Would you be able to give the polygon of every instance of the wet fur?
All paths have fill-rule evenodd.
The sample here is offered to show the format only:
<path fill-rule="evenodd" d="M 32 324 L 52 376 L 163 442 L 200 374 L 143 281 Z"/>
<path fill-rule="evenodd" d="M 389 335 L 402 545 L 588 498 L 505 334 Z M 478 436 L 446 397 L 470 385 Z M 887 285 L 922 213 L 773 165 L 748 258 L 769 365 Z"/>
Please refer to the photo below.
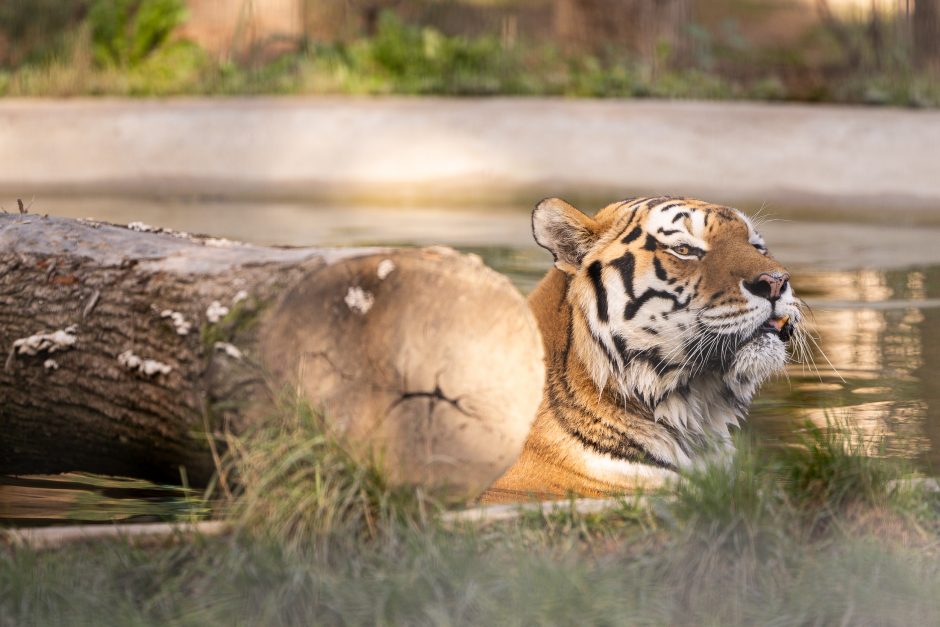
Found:
<path fill-rule="evenodd" d="M 788 315 L 795 325 L 801 320 L 800 306 L 788 285 L 777 302 L 757 297 L 743 286 L 761 273 L 786 271 L 771 257 L 750 221 L 736 210 L 691 199 L 662 197 L 632 199 L 607 206 L 592 219 L 557 198 L 541 202 L 532 215 L 535 239 L 555 255 L 555 265 L 529 297 L 529 306 L 537 318 L 546 351 L 547 381 L 538 415 L 519 460 L 486 492 L 485 501 L 503 501 L 574 494 L 593 496 L 659 485 L 675 476 L 675 471 L 730 448 L 729 429 L 745 416 L 752 397 L 761 382 L 784 366 L 787 356 L 783 340 L 760 331 L 769 316 Z M 677 241 L 701 248 L 702 258 L 682 259 L 675 254 Z"/>

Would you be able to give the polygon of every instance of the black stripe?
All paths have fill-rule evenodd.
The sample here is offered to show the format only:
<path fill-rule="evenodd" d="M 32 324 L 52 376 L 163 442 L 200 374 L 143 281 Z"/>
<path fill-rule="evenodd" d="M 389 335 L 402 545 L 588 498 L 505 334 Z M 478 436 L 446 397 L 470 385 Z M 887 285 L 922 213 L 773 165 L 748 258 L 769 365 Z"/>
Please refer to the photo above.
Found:
<path fill-rule="evenodd" d="M 659 280 L 664 281 L 667 279 L 667 273 L 660 262 L 659 258 L 655 257 L 654 256 L 653 263 L 656 276 Z"/>
<path fill-rule="evenodd" d="M 677 222 L 681 219 L 690 217 L 690 215 L 686 212 L 680 212 L 673 218 L 672 223 L 676 223 Z"/>
<path fill-rule="evenodd" d="M 703 315 L 703 319 L 710 320 L 725 320 L 733 318 L 737 318 L 749 313 L 750 313 L 750 310 L 739 310 L 735 311 L 718 314 L 710 313 L 706 315 Z"/>
<path fill-rule="evenodd" d="M 636 315 L 640 308 L 648 301 L 654 298 L 659 298 L 669 300 L 673 302 L 673 310 L 683 306 L 675 295 L 671 293 L 659 290 L 649 289 L 638 297 L 626 304 L 624 315 L 625 320 L 632 320 Z"/>
<path fill-rule="evenodd" d="M 630 212 L 629 217 L 621 230 L 615 239 L 621 238 L 626 231 L 634 224 L 638 217 L 638 213 L 635 208 L 627 208 Z"/>
<path fill-rule="evenodd" d="M 639 350 L 633 350 L 629 349 L 625 339 L 617 334 L 612 337 L 625 367 L 635 360 L 643 361 L 650 365 L 659 376 L 678 368 L 678 364 L 671 364 L 663 361 L 658 349 L 654 348 Z"/>
<path fill-rule="evenodd" d="M 664 212 L 683 205 L 685 203 L 679 202 L 672 203 L 661 207 L 656 207 L 655 210 L 662 212 Z M 669 197 L 666 197 L 666 200 L 669 200 Z"/>
<path fill-rule="evenodd" d="M 682 232 L 681 230 L 675 229 L 664 229 L 660 227 L 657 232 L 658 232 L 666 236 L 667 236 Z"/>
<path fill-rule="evenodd" d="M 661 376 L 671 371 L 678 369 L 680 365 L 671 363 L 665 362 L 659 350 L 655 348 L 644 350 L 639 357 L 647 361 L 654 369 L 657 374 Z"/>
<path fill-rule="evenodd" d="M 592 332 L 590 334 L 595 343 L 602 349 L 608 361 L 615 370 L 619 370 L 620 366 L 617 361 L 615 357 L 607 346 L 600 337 L 599 337 Z"/>
<path fill-rule="evenodd" d="M 665 362 L 657 348 L 650 348 L 639 351 L 633 351 L 634 354 L 633 359 L 644 361 L 652 367 L 655 371 L 660 376 L 678 368 L 678 364 L 673 364 Z"/>
<path fill-rule="evenodd" d="M 621 335 L 613 335 L 613 340 L 625 367 L 629 364 L 633 351 L 630 351 L 626 343 L 626 341 Z"/>
<path fill-rule="evenodd" d="M 627 253 L 611 262 L 611 265 L 617 268 L 620 273 L 626 293 L 631 299 L 634 298 L 634 286 L 635 258 L 632 253 Z"/>
<path fill-rule="evenodd" d="M 567 431 L 573 436 L 584 446 L 599 453 L 603 453 L 620 460 L 637 462 L 665 469 L 675 470 L 674 465 L 656 458 L 633 439 L 620 432 L 615 432 L 619 440 L 616 446 L 611 446 L 592 438 L 572 425 L 563 423 Z"/>
<path fill-rule="evenodd" d="M 567 373 L 567 366 L 570 354 L 571 347 L 573 339 L 573 331 L 572 331 L 574 323 L 573 316 L 573 308 L 570 303 L 567 303 L 568 312 L 568 321 L 566 339 L 562 352 L 562 362 L 564 365 L 563 372 Z M 569 282 L 566 281 L 566 286 L 565 290 L 567 294 Z"/>
<path fill-rule="evenodd" d="M 647 235 L 646 241 L 644 245 L 644 249 L 651 251 L 656 251 L 659 245 L 657 240 L 648 234 Z"/>
<path fill-rule="evenodd" d="M 636 227 L 628 234 L 621 240 L 623 244 L 628 244 L 637 239 L 642 233 L 642 227 Z"/>
<path fill-rule="evenodd" d="M 591 279 L 594 288 L 596 300 L 597 314 L 601 322 L 608 322 L 608 309 L 606 289 L 603 284 L 602 277 L 602 266 L 600 261 L 593 261 L 588 268 L 588 274 Z"/>
<path fill-rule="evenodd" d="M 668 196 L 660 196 L 656 197 L 651 197 L 647 199 L 644 205 L 645 209 L 651 211 L 654 205 L 667 202 L 671 198 Z"/>

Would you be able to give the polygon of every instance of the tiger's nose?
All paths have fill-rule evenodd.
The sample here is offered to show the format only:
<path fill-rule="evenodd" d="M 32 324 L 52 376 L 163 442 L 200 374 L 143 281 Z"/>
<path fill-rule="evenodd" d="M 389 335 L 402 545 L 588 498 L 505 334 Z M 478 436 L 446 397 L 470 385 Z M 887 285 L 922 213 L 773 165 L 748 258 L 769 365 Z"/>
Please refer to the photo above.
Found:
<path fill-rule="evenodd" d="M 790 277 L 788 273 L 778 272 L 762 273 L 757 276 L 753 280 L 744 282 L 744 287 L 749 291 L 755 295 L 773 301 L 778 299 L 786 288 Z"/>

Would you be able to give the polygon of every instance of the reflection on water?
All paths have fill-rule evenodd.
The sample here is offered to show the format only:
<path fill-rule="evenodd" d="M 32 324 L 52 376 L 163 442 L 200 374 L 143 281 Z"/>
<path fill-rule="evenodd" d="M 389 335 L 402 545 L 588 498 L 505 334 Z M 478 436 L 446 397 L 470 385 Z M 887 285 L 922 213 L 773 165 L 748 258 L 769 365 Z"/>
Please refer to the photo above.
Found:
<path fill-rule="evenodd" d="M 940 265 L 907 269 L 838 271 L 803 269 L 794 280 L 798 293 L 807 297 L 814 313 L 809 319 L 825 357 L 816 349 L 814 356 L 821 372 L 812 372 L 804 365 L 794 365 L 789 368 L 789 380 L 776 381 L 764 388 L 752 412 L 751 428 L 786 440 L 795 422 L 808 419 L 825 426 L 827 419 L 858 428 L 885 450 L 871 452 L 907 457 L 933 473 L 940 468 L 940 398 L 935 387 L 940 373 Z M 836 371 L 826 364 L 826 356 Z"/>
<path fill-rule="evenodd" d="M 761 228 L 773 252 L 791 270 L 796 291 L 813 310 L 807 321 L 820 344 L 814 351 L 815 368 L 807 364 L 792 364 L 786 376 L 767 384 L 755 402 L 748 427 L 766 439 L 788 440 L 806 419 L 825 427 L 827 420 L 853 426 L 872 436 L 873 452 L 908 458 L 929 472 L 940 472 L 940 307 L 940 230 L 892 226 L 774 221 Z M 266 244 L 335 246 L 446 244 L 481 255 L 488 265 L 508 275 L 523 292 L 528 292 L 550 266 L 550 256 L 531 240 L 528 208 L 471 211 L 463 209 L 422 210 L 351 207 L 314 207 L 299 205 L 203 204 L 107 200 L 51 201 L 41 211 L 75 217 L 87 216 L 118 222 L 142 221 L 155 225 Z"/>
<path fill-rule="evenodd" d="M 208 508 L 198 492 L 178 486 L 159 485 L 148 481 L 114 477 L 107 477 L 77 473 L 69 473 L 52 476 L 8 477 L 0 476 L 0 521 L 7 520 L 20 524 L 41 525 L 70 521 L 90 522 L 184 520 L 202 517 L 208 514 Z"/>

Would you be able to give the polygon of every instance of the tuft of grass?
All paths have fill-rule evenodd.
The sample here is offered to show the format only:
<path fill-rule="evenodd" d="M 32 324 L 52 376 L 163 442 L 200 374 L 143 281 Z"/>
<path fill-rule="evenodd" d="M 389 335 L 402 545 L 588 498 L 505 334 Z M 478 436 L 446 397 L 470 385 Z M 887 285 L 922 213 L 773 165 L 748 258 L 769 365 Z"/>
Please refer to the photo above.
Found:
<path fill-rule="evenodd" d="M 725 529 L 764 525 L 774 521 L 782 504 L 779 488 L 774 472 L 770 472 L 764 459 L 749 440 L 739 436 L 736 442 L 734 455 L 726 459 L 721 458 L 686 473 L 678 484 L 674 510 L 681 521 L 700 526 L 704 525 Z"/>
<path fill-rule="evenodd" d="M 749 611 L 752 601 L 747 594 L 727 595 L 728 590 L 753 591 L 784 585 L 793 556 L 806 540 L 802 529 L 794 523 L 794 515 L 781 487 L 778 474 L 762 451 L 746 438 L 737 437 L 735 454 L 726 458 L 715 458 L 705 465 L 683 474 L 676 488 L 676 498 L 671 510 L 675 517 L 669 540 L 669 548 L 655 568 L 658 577 L 667 580 L 676 591 L 678 605 L 696 616 L 696 620 L 711 624 L 740 624 Z M 701 614 L 702 608 L 711 608 L 708 613 Z"/>
<path fill-rule="evenodd" d="M 228 438 L 227 460 L 221 470 L 236 487 L 229 514 L 241 530 L 266 538 L 290 550 L 327 549 L 333 544 L 370 542 L 389 539 L 403 529 L 417 529 L 425 526 L 437 505 L 418 489 L 392 487 L 374 464 L 360 464 L 343 446 L 324 420 L 322 414 L 303 401 L 284 401 L 272 417 L 242 436 Z"/>
<path fill-rule="evenodd" d="M 805 424 L 799 445 L 785 449 L 778 454 L 786 489 L 795 506 L 807 511 L 839 512 L 852 506 L 879 507 L 888 505 L 892 495 L 891 482 L 901 478 L 903 470 L 899 464 L 870 454 L 873 448 L 877 450 L 881 446 L 850 426 L 829 421 L 825 429 L 809 421 Z"/>

